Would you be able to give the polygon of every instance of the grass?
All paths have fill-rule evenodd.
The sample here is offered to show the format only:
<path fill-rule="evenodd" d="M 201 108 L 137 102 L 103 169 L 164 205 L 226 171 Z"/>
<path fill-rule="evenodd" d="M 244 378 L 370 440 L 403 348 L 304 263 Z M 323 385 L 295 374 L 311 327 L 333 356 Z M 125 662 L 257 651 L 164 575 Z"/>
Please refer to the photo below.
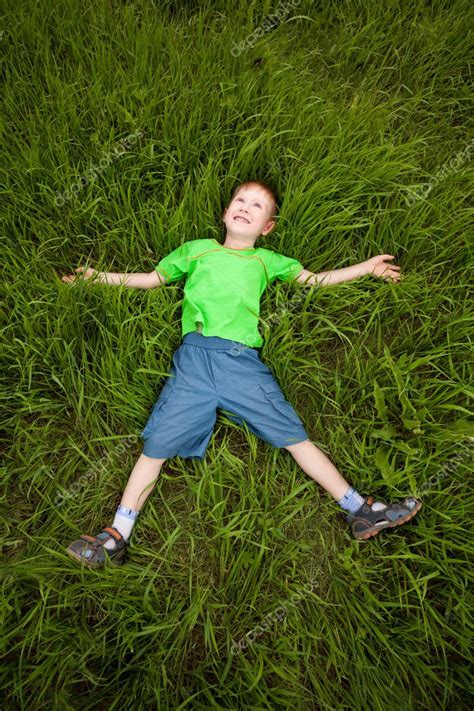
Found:
<path fill-rule="evenodd" d="M 0 42 L 4 80 L 2 133 L 4 264 L 3 298 L 4 454 L 2 497 L 5 505 L 2 574 L 2 709 L 290 709 L 471 709 L 469 665 L 472 598 L 468 521 L 472 513 L 471 329 L 470 258 L 472 102 L 469 65 L 471 2 L 310 2 L 280 6 L 282 21 L 254 41 L 252 34 L 279 5 L 264 3 L 76 3 L 64 0 L 53 5 L 7 0 Z M 219 414 L 205 460 L 168 459 L 133 532 L 127 566 L 83 571 L 63 553 L 69 542 L 110 522 L 142 445 L 139 434 L 160 391 L 181 336 L 182 281 L 150 292 L 83 283 L 71 290 L 59 277 L 86 263 L 104 271 L 148 271 L 181 242 L 200 237 L 224 238 L 220 214 L 235 185 L 248 178 L 267 180 L 278 189 L 281 209 L 278 230 L 256 242 L 298 259 L 312 272 L 344 267 L 382 253 L 394 254 L 405 278 L 397 285 L 369 277 L 327 288 L 307 290 L 295 309 L 282 310 L 303 285 L 276 283 L 262 298 L 262 320 L 270 323 L 262 355 L 304 421 L 311 438 L 359 491 L 390 499 L 418 493 L 425 505 L 413 522 L 363 543 L 353 540 L 334 500 L 303 473 L 289 453 L 272 447 Z M 136 132 L 128 148 L 120 142 Z"/>

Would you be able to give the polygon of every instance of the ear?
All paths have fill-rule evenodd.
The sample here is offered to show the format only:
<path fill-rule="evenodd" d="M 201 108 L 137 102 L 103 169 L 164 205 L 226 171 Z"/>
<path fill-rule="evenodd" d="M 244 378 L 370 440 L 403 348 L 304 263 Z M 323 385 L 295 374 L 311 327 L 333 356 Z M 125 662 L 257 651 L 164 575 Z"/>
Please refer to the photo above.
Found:
<path fill-rule="evenodd" d="M 270 220 L 266 225 L 262 231 L 261 234 L 264 235 L 269 234 L 273 229 L 276 225 L 276 221 L 274 220 Z"/>
<path fill-rule="evenodd" d="M 226 209 L 225 207 L 222 215 L 222 219 L 224 219 L 227 211 L 227 207 Z"/>

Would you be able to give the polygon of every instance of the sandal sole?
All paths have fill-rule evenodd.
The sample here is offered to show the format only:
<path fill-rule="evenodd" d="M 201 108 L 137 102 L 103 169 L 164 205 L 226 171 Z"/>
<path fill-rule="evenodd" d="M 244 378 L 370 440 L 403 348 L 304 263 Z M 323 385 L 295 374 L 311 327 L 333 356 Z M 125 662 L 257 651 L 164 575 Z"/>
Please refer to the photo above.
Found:
<path fill-rule="evenodd" d="M 354 537 L 358 540 L 365 540 L 376 535 L 387 528 L 392 528 L 403 524 L 412 519 L 421 508 L 422 506 L 422 502 L 418 502 L 411 512 L 404 517 L 399 519 L 395 521 L 382 526 L 382 527 L 370 529 L 360 534 L 355 534 Z"/>

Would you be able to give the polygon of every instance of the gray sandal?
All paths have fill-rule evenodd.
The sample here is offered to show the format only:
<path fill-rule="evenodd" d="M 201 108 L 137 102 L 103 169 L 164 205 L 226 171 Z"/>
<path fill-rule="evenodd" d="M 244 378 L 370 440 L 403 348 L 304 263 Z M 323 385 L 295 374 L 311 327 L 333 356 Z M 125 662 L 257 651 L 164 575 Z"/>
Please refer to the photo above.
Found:
<path fill-rule="evenodd" d="M 110 560 L 114 565 L 122 565 L 127 549 L 127 543 L 120 532 L 115 528 L 110 526 L 94 536 L 90 536 L 86 534 L 82 534 L 79 539 L 70 544 L 66 551 L 69 556 L 89 567 L 99 567 L 104 565 L 106 560 Z M 108 549 L 103 545 L 112 538 L 116 541 L 116 545 L 114 549 Z"/>
<path fill-rule="evenodd" d="M 395 502 L 386 506 L 382 509 L 374 511 L 371 505 L 376 502 L 373 497 L 369 496 L 364 504 L 354 513 L 347 514 L 347 520 L 350 524 L 354 537 L 359 540 L 365 540 L 375 535 L 385 528 L 391 528 L 402 524 L 414 517 L 421 507 L 422 502 L 412 497 L 406 498 L 400 502 Z"/>

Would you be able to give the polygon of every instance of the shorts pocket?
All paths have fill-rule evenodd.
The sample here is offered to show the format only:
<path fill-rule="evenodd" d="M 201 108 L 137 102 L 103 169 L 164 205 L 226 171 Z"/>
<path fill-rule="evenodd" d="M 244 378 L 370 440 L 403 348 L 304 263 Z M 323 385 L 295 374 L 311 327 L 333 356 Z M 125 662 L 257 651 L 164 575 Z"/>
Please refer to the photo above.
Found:
<path fill-rule="evenodd" d="M 159 398 L 155 404 L 146 424 L 140 435 L 143 439 L 144 438 L 148 437 L 153 430 L 155 426 L 156 419 L 161 409 L 170 396 L 171 393 L 169 389 L 165 394 L 161 394 Z"/>
<path fill-rule="evenodd" d="M 277 409 L 279 413 L 290 420 L 295 424 L 305 425 L 296 412 L 291 404 L 286 399 L 280 388 L 273 381 L 268 383 L 261 383 L 259 384 L 263 392 L 264 397 Z"/>

